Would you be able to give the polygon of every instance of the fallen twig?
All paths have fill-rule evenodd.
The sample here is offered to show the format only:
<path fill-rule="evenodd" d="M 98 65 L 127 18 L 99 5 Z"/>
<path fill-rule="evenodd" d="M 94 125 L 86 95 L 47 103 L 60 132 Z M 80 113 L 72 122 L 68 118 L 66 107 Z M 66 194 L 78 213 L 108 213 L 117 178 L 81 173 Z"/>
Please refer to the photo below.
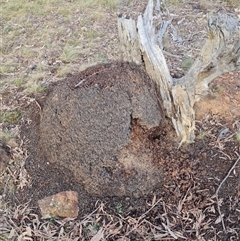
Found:
<path fill-rule="evenodd" d="M 179 59 L 183 57 L 179 55 L 172 54 L 164 50 L 161 51 L 166 55 L 170 57 L 177 58 Z"/>
<path fill-rule="evenodd" d="M 86 81 L 86 79 L 84 79 L 79 82 L 79 83 L 74 86 L 74 88 L 76 88 Z"/>
<path fill-rule="evenodd" d="M 240 155 L 237 156 L 239 156 L 238 158 L 233 165 L 225 177 L 220 184 L 216 191 L 217 206 L 218 210 L 221 220 L 223 229 L 225 233 L 227 233 L 226 230 L 225 224 L 222 216 L 220 208 L 218 195 L 219 191 L 223 184 L 229 176 L 234 168 L 235 168 L 238 163 L 240 159 Z"/>

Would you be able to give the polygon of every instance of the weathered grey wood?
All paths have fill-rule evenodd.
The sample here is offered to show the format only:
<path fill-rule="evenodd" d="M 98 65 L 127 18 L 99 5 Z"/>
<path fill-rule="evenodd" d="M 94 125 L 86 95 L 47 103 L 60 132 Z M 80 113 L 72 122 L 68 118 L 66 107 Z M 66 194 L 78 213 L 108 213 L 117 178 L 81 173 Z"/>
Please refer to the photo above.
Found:
<path fill-rule="evenodd" d="M 141 64 L 142 61 L 139 46 L 138 36 L 135 21 L 130 18 L 123 18 L 119 15 L 118 22 L 118 29 L 120 44 L 121 42 L 120 48 L 122 55 L 122 57 L 121 55 L 123 61 L 134 62 L 137 64 Z"/>
<path fill-rule="evenodd" d="M 208 37 L 198 57 L 186 75 L 180 79 L 173 79 L 170 74 L 165 58 L 161 49 L 161 45 L 158 34 L 161 33 L 161 30 L 156 31 L 155 22 L 161 20 L 161 16 L 159 4 L 160 0 L 149 0 L 148 4 L 143 14 L 138 17 L 137 24 L 130 18 L 126 19 L 122 17 L 118 18 L 120 44 L 124 61 L 132 61 L 138 64 L 144 63 L 147 72 L 157 85 L 160 94 L 162 98 L 164 108 L 167 116 L 172 122 L 177 134 L 181 139 L 180 144 L 187 142 L 192 142 L 194 139 L 195 119 L 194 104 L 208 91 L 208 85 L 214 78 L 223 73 L 240 69 L 240 39 L 235 45 L 232 50 L 224 54 L 223 53 L 226 48 L 226 44 L 236 31 L 238 25 L 239 19 L 233 16 L 229 16 L 225 13 L 218 12 L 216 18 L 208 17 Z"/>

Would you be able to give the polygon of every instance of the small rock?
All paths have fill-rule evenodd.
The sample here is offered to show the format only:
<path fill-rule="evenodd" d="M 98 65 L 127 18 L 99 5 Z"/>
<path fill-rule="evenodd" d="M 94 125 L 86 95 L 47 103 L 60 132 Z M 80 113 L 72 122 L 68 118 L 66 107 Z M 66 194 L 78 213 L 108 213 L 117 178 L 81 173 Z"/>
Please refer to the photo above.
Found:
<path fill-rule="evenodd" d="M 76 218 L 78 215 L 79 210 L 78 203 L 78 196 L 77 192 L 73 191 L 64 191 L 57 194 L 51 196 L 45 197 L 45 198 L 38 201 L 42 216 L 43 219 L 54 217 L 71 218 Z"/>

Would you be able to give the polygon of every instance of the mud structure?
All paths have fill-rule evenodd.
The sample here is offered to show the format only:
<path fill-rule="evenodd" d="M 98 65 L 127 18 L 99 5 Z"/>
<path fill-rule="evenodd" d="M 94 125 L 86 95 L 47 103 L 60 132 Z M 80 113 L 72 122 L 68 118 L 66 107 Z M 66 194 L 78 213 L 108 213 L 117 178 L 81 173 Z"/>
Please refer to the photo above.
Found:
<path fill-rule="evenodd" d="M 162 171 L 154 165 L 154 154 L 152 150 L 152 138 L 157 134 L 162 117 L 162 112 L 155 86 L 142 70 L 135 65 L 115 63 L 92 67 L 77 75 L 72 76 L 56 84 L 49 93 L 42 109 L 39 130 L 38 154 L 44 162 L 72 173 L 76 181 L 82 183 L 89 194 L 120 196 L 128 195 L 136 197 L 148 193 L 155 188 L 160 186 L 162 181 Z"/>

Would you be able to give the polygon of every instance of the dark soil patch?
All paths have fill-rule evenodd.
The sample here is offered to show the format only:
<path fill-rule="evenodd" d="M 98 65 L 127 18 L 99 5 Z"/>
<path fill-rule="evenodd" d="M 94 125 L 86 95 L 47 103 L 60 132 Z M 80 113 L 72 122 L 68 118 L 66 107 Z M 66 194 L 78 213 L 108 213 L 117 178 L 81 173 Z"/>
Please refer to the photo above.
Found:
<path fill-rule="evenodd" d="M 130 232 L 128 238 L 132 240 L 145 240 L 147 232 L 151 233 L 151 228 L 148 224 L 159 226 L 165 231 L 167 224 L 176 235 L 177 240 L 239 240 L 240 236 L 240 162 L 236 167 L 221 188 L 219 196 L 220 207 L 228 234 L 223 233 L 223 228 L 219 218 L 218 207 L 215 194 L 218 187 L 238 157 L 240 145 L 233 135 L 238 129 L 235 122 L 240 120 L 235 118 L 234 123 L 226 122 L 226 119 L 217 115 L 213 116 L 206 116 L 197 122 L 196 139 L 194 144 L 177 149 L 177 142 L 170 126 L 163 123 L 148 133 L 140 124 L 136 123 L 131 131 L 132 138 L 141 142 L 148 147 L 154 156 L 154 165 L 161 168 L 163 175 L 163 183 L 154 189 L 147 195 L 143 195 L 137 199 L 132 196 L 117 197 L 112 195 L 101 197 L 97 195 L 91 195 L 85 190 L 83 185 L 75 180 L 73 173 L 51 163 L 45 161 L 38 156 L 39 152 L 36 148 L 39 142 L 39 125 L 41 110 L 37 104 L 33 102 L 25 119 L 32 121 L 24 124 L 22 130 L 22 136 L 28 148 L 30 155 L 26 163 L 26 167 L 32 179 L 32 185 L 22 192 L 18 192 L 18 198 L 21 203 L 32 199 L 32 206 L 36 205 L 37 200 L 64 190 L 71 190 L 79 192 L 80 217 L 93 211 L 98 201 L 105 203 L 105 210 L 109 213 L 117 216 L 121 215 L 125 221 L 132 217 L 146 222 L 144 236 L 139 235 L 139 231 L 135 230 L 135 234 L 133 238 L 134 231 Z M 220 130 L 227 125 L 233 125 L 231 130 L 223 139 L 218 139 Z M 38 98 L 39 106 L 44 106 L 46 95 Z M 88 84 L 92 85 L 97 84 L 93 81 Z M 126 230 L 122 229 L 122 236 Z M 77 81 L 71 87 L 76 86 Z M 83 84 L 87 87 L 87 81 Z M 162 240 L 157 238 L 153 240 Z"/>

